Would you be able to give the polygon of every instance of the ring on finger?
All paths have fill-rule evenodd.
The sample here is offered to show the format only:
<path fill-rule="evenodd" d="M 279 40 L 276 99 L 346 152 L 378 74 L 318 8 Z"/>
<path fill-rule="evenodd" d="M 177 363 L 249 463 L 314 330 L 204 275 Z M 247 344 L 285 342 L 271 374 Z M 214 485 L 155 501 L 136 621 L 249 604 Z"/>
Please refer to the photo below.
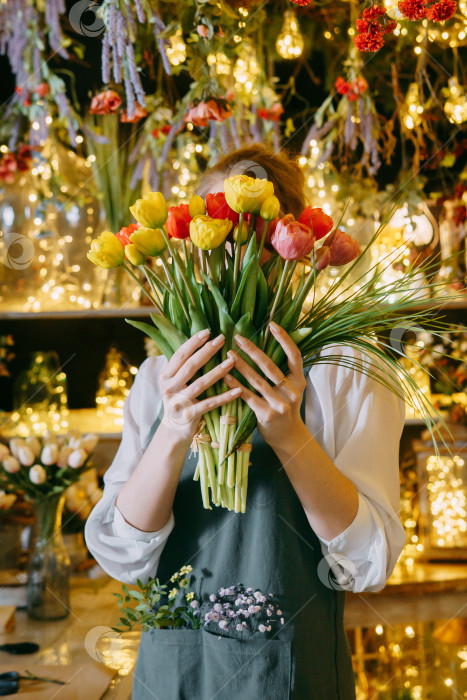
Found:
<path fill-rule="evenodd" d="M 285 375 L 275 384 L 276 388 L 280 387 L 286 382 L 287 378 L 287 376 Z"/>

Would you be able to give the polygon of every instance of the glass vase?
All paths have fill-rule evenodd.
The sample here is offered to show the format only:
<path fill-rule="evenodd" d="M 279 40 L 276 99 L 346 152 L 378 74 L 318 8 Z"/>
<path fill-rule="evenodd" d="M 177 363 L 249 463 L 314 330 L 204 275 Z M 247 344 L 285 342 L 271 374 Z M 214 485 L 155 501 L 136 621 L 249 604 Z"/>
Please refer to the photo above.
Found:
<path fill-rule="evenodd" d="M 64 544 L 61 529 L 62 515 L 65 499 L 64 493 L 60 493 L 35 501 L 35 535 L 29 565 L 27 591 L 27 609 L 29 617 L 40 620 L 57 620 L 67 617 L 69 613 L 69 585 L 70 563 L 69 556 Z"/>

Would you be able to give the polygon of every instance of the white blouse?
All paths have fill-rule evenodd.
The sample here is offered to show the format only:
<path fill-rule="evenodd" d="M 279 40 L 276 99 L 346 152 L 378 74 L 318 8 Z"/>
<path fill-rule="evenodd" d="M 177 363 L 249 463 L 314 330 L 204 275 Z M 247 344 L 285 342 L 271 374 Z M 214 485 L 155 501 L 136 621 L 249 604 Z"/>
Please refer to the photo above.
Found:
<path fill-rule="evenodd" d="M 334 463 L 354 484 L 358 491 L 359 505 L 355 518 L 345 530 L 330 541 L 320 538 L 325 567 L 317 573 L 321 576 L 331 577 L 330 584 L 355 592 L 382 590 L 405 544 L 405 532 L 399 518 L 399 488 L 398 449 L 404 421 L 404 402 L 374 379 L 343 365 L 317 364 L 308 371 L 306 393 L 306 426 Z M 156 576 L 160 556 L 174 525 L 173 514 L 163 529 L 156 532 L 143 532 L 127 523 L 115 505 L 117 494 L 139 463 L 149 439 L 149 431 L 163 408 L 158 376 L 167 361 L 164 357 L 148 358 L 141 366 L 124 407 L 124 424 L 121 444 L 112 464 L 105 474 L 104 494 L 86 522 L 85 536 L 89 550 L 107 573 L 122 582 L 130 583 Z M 342 355 L 365 361 L 359 352 L 351 348 L 334 347 L 323 350 L 322 354 Z"/>

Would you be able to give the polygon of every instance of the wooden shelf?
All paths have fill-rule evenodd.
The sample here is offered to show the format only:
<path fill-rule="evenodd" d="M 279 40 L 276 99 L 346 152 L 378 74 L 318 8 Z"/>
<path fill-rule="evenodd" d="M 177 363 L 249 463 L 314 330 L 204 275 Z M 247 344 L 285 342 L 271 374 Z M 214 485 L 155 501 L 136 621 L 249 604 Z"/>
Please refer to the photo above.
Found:
<path fill-rule="evenodd" d="M 0 311 L 0 321 L 5 320 L 54 320 L 71 319 L 114 318 L 137 317 L 149 317 L 149 315 L 155 308 L 148 306 L 147 307 L 105 308 L 100 309 L 76 310 L 38 311 L 40 312 Z"/>

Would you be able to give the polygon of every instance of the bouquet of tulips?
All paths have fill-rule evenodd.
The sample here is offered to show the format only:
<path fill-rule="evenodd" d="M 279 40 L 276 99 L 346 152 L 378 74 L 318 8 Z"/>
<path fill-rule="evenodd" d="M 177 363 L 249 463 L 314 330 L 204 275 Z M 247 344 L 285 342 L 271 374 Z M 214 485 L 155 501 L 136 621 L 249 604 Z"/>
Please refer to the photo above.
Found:
<path fill-rule="evenodd" d="M 208 327 L 214 336 L 222 332 L 226 341 L 216 357 L 203 370 L 207 372 L 224 359 L 231 347 L 247 362 L 253 362 L 234 341 L 235 334 L 246 337 L 258 346 L 287 374 L 287 363 L 284 351 L 268 330 L 268 323 L 273 320 L 289 333 L 300 349 L 305 367 L 315 363 L 341 363 L 372 376 L 411 403 L 425 404 L 427 425 L 432 426 L 431 407 L 406 371 L 401 384 L 395 378 L 395 372 L 404 374 L 395 357 L 386 351 L 392 347 L 380 337 L 393 329 L 395 316 L 399 319 L 398 325 L 420 323 L 428 313 L 409 311 L 420 269 L 409 270 L 405 277 L 388 285 L 381 282 L 381 265 L 350 284 L 348 275 L 379 233 L 379 229 L 364 250 L 319 207 L 308 206 L 297 221 L 291 214 L 280 216 L 280 206 L 272 182 L 240 174 L 225 179 L 223 192 L 207 195 L 206 201 L 195 194 L 188 203 L 168 208 L 162 194 L 151 191 L 129 208 L 137 222 L 116 233 L 105 232 L 92 242 L 88 257 L 94 263 L 106 268 L 121 266 L 138 282 L 137 267 L 145 275 L 150 291 L 143 287 L 154 306 L 152 324 L 128 321 L 153 339 L 168 359 L 192 335 Z M 256 417 L 240 397 L 220 408 L 207 413 L 195 441 L 199 459 L 194 479 L 199 479 L 204 506 L 210 509 L 212 504 L 245 513 L 252 434 L 256 424 Z M 324 296 L 316 300 L 315 292 L 318 276 L 327 266 L 344 266 L 348 268 Z M 360 355 L 320 354 L 322 347 L 342 344 L 355 346 L 366 355 L 365 361 L 355 359 Z M 207 396 L 222 393 L 227 387 L 221 382 L 207 391 Z M 389 314 L 387 302 L 388 295 L 396 299 Z M 148 259 L 158 258 L 154 268 Z M 394 353 L 404 354 L 399 344 Z"/>
<path fill-rule="evenodd" d="M 12 438 L 7 446 L 0 443 L 0 484 L 7 492 L 18 491 L 22 492 L 29 501 L 36 501 L 48 496 L 58 495 L 79 479 L 89 467 L 90 456 L 97 444 L 98 438 L 95 434 L 82 435 L 77 431 L 70 431 L 64 436 L 58 436 L 49 432 L 42 438 L 31 436 L 24 438 Z"/>

